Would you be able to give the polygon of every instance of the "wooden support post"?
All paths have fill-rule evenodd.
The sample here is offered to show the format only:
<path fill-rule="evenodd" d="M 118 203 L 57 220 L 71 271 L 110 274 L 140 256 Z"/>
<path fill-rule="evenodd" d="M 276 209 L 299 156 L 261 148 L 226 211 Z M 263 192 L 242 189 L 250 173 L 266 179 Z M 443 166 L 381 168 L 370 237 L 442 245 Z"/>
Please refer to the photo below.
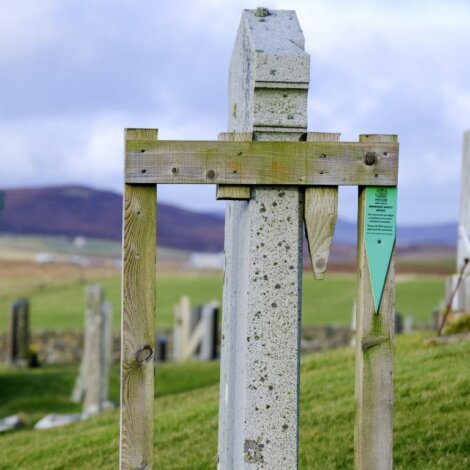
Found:
<path fill-rule="evenodd" d="M 123 207 L 124 216 L 123 225 L 123 270 L 121 372 L 121 422 L 120 445 L 120 469 L 152 468 L 153 464 L 154 389 L 155 313 L 156 265 L 156 187 L 151 185 L 141 185 L 125 184 Z M 126 133 L 126 139 L 149 141 L 157 139 L 157 132 L 128 129 Z"/>
<path fill-rule="evenodd" d="M 338 186 L 326 186 L 324 187 L 307 187 L 305 190 L 305 205 L 304 220 L 314 277 L 319 280 L 323 279 L 325 275 L 335 228 L 337 219 L 338 207 Z M 339 141 L 340 137 L 340 133 L 328 133 L 308 132 L 306 141 Z"/>
<path fill-rule="evenodd" d="M 395 304 L 394 258 L 392 254 L 379 311 L 375 313 L 371 282 L 365 246 L 365 234 L 364 227 L 366 206 L 365 201 L 366 187 L 359 187 L 358 223 L 358 244 L 357 267 L 358 280 L 356 336 L 356 385 L 355 389 L 356 407 L 355 440 L 355 470 L 391 470 L 393 466 L 393 434 L 392 425 L 393 391 L 392 362 Z M 396 142 L 396 136 L 370 135 L 372 136 L 360 136 L 360 141 Z"/>

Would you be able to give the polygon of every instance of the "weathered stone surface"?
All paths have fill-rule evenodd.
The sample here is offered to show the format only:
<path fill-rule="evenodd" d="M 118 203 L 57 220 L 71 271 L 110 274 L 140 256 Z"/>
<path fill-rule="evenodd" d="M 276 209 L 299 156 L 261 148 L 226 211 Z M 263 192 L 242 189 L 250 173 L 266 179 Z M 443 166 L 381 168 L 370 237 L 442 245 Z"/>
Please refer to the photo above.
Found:
<path fill-rule="evenodd" d="M 303 196 L 296 188 L 258 187 L 252 191 L 252 200 L 227 202 L 225 240 L 226 263 L 224 288 L 219 419 L 219 468 L 228 470 L 245 468 L 290 470 L 297 468 L 298 440 L 298 388 L 299 372 Z M 304 51 L 303 35 L 294 12 L 260 9 L 243 11 L 230 67 L 229 84 L 230 116 L 228 130 L 232 132 L 254 132 L 255 140 L 299 140 L 307 127 L 307 96 L 309 76 L 309 56 Z"/>

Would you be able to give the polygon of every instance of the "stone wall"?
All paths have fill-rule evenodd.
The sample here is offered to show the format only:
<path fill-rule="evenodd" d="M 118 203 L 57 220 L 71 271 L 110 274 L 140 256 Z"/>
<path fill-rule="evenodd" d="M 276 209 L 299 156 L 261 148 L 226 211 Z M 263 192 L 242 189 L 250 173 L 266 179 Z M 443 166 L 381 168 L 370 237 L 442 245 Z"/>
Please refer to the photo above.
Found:
<path fill-rule="evenodd" d="M 75 331 L 36 331 L 31 334 L 31 349 L 37 352 L 40 364 L 72 363 L 80 363 L 83 350 L 83 333 Z M 301 345 L 302 351 L 319 351 L 349 345 L 351 342 L 351 330 L 347 327 L 336 327 L 329 326 L 325 327 L 307 327 L 302 329 L 302 340 Z M 6 332 L 0 332 L 0 362 L 5 364 L 6 358 L 7 340 L 8 336 Z M 113 356 L 113 361 L 119 364 L 120 356 L 120 336 L 116 333 L 114 337 Z M 173 352 L 172 341 L 172 332 L 166 332 L 165 335 L 168 339 L 167 348 L 167 356 L 171 361 Z"/>

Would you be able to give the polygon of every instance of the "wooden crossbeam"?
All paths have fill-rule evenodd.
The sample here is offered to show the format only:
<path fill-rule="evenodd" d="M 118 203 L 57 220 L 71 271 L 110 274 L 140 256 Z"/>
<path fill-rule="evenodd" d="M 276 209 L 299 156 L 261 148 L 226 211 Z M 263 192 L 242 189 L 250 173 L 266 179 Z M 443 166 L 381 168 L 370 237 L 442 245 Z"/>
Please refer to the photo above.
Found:
<path fill-rule="evenodd" d="M 223 184 L 247 186 L 258 185 L 284 185 L 295 186 L 314 185 L 327 186 L 350 185 L 396 186 L 397 182 L 398 168 L 398 143 L 368 142 L 295 142 L 261 141 L 244 142 L 228 141 L 170 141 L 148 140 L 128 138 L 126 143 L 125 182 L 129 184 Z"/>

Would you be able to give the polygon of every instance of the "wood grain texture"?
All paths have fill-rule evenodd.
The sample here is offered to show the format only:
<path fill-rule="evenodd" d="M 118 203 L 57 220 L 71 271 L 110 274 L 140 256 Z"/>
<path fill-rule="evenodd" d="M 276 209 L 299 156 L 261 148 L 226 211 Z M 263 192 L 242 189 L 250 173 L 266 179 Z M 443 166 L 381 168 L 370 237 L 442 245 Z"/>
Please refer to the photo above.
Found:
<path fill-rule="evenodd" d="M 358 240 L 357 271 L 358 280 L 356 334 L 356 370 L 355 389 L 356 409 L 355 432 L 355 470 L 391 470 L 393 466 L 393 425 L 392 421 L 393 405 L 393 345 L 395 302 L 394 253 L 392 255 L 379 311 L 375 314 L 371 284 L 365 244 L 364 226 L 366 205 L 365 200 L 366 189 L 362 186 L 359 190 L 358 213 Z M 370 139 L 379 141 L 397 138 L 395 136 L 361 136 L 361 140 L 366 141 Z"/>
<path fill-rule="evenodd" d="M 325 275 L 332 241 L 337 220 L 338 204 L 338 186 L 332 186 L 330 187 L 309 187 L 305 188 L 305 200 L 304 221 L 314 277 L 319 280 L 323 279 Z M 307 141 L 339 141 L 340 133 L 328 133 L 308 132 L 306 137 Z"/>
<path fill-rule="evenodd" d="M 238 186 L 222 185 L 218 185 L 216 192 L 216 200 L 249 200 L 251 196 L 251 188 L 248 186 Z M 253 137 L 253 132 L 222 132 L 224 133 L 219 133 L 218 138 L 219 141 L 251 141 Z"/>
<path fill-rule="evenodd" d="M 151 469 L 153 465 L 153 436 L 154 372 L 155 332 L 156 234 L 156 186 L 126 185 L 124 189 L 123 210 L 123 264 L 121 382 L 121 422 L 120 445 L 120 469 Z M 134 132 L 127 131 L 127 137 Z"/>
<path fill-rule="evenodd" d="M 250 185 L 320 185 L 324 186 L 345 185 L 360 185 L 393 186 L 397 184 L 398 159 L 398 144 L 369 142 L 360 143 L 342 142 L 296 142 L 274 141 L 233 142 L 211 141 L 154 141 L 129 139 L 127 143 L 125 178 L 126 183 L 159 184 L 224 184 L 245 186 Z M 375 162 L 369 166 L 365 162 L 365 158 L 368 153 L 375 155 Z"/>

